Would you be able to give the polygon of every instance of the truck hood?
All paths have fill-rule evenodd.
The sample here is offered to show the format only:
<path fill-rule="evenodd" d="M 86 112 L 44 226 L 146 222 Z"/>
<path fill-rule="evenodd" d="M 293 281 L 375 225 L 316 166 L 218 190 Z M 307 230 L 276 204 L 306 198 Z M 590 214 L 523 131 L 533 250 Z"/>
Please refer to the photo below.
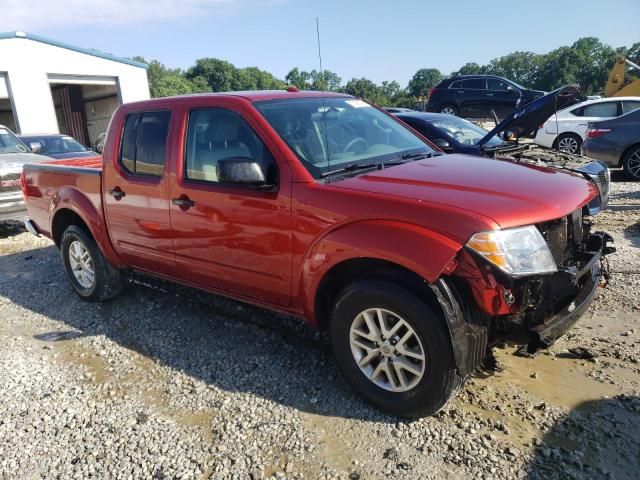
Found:
<path fill-rule="evenodd" d="M 561 110 L 573 104 L 580 95 L 580 91 L 577 84 L 572 84 L 557 89 L 526 104 L 516 110 L 499 123 L 480 140 L 477 145 L 483 146 L 493 137 L 508 130 L 512 132 L 518 138 L 532 133 L 556 112 Z"/>
<path fill-rule="evenodd" d="M 0 154 L 0 175 L 5 175 L 11 173 L 21 173 L 24 164 L 33 163 L 40 163 L 50 161 L 51 158 L 41 155 L 30 153 L 6 153 L 4 154 Z"/>
<path fill-rule="evenodd" d="M 503 228 L 519 226 L 553 220 L 567 215 L 586 204 L 598 194 L 597 187 L 578 174 L 541 167 L 461 154 L 450 154 L 404 164 L 330 183 L 334 187 L 414 199 L 419 202 L 446 205 L 480 214 L 490 218 Z M 456 221 L 452 218 L 444 221 Z"/>

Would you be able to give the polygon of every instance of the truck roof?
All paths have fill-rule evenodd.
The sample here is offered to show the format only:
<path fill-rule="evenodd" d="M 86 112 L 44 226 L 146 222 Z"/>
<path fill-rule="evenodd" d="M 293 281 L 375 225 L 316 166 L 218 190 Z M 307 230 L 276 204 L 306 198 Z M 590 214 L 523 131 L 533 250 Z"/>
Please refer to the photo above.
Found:
<path fill-rule="evenodd" d="M 137 102 L 133 102 L 129 105 L 143 104 L 147 105 L 164 104 L 169 100 L 171 102 L 189 100 L 200 97 L 204 98 L 217 97 L 225 97 L 242 98 L 252 102 L 256 101 L 282 99 L 308 98 L 311 97 L 351 97 L 351 95 L 333 92 L 310 91 L 295 89 L 291 88 L 284 90 L 264 90 L 202 93 L 159 98 Z"/>

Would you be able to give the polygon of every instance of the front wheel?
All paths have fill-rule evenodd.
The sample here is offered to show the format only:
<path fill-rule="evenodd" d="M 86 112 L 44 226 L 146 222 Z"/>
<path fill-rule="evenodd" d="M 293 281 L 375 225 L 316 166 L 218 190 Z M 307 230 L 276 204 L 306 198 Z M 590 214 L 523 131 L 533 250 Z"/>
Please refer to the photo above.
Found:
<path fill-rule="evenodd" d="M 122 272 L 111 265 L 102 254 L 93 238 L 78 226 L 70 225 L 63 234 L 60 247 L 62 259 L 71 284 L 76 293 L 84 300 L 92 302 L 98 302 L 110 299 L 118 295 L 122 290 L 124 283 Z"/>
<path fill-rule="evenodd" d="M 462 380 L 455 367 L 453 348 L 442 317 L 416 296 L 405 289 L 386 281 L 368 280 L 358 282 L 346 288 L 339 297 L 334 308 L 331 325 L 331 337 L 338 365 L 346 381 L 369 402 L 396 415 L 414 417 L 434 414 L 444 406 L 455 394 L 462 384 Z"/>
<path fill-rule="evenodd" d="M 632 180 L 640 180 L 640 146 L 634 146 L 630 151 L 625 154 L 623 161 L 623 169 L 627 177 Z"/>

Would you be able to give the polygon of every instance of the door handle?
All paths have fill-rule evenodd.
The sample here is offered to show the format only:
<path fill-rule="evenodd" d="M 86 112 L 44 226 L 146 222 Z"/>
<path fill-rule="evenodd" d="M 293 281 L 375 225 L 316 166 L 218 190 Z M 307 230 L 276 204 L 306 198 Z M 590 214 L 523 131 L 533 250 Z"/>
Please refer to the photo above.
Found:
<path fill-rule="evenodd" d="M 113 189 L 109 190 L 109 194 L 115 198 L 116 200 L 120 200 L 122 198 L 127 194 L 119 188 L 121 187 L 116 187 Z"/>
<path fill-rule="evenodd" d="M 494 96 L 494 94 L 492 93 L 487 93 L 486 96 Z"/>
<path fill-rule="evenodd" d="M 186 210 L 194 206 L 195 202 L 191 200 L 187 197 L 186 196 L 182 196 L 178 198 L 173 198 L 171 201 L 173 205 L 179 206 L 181 209 Z"/>
<path fill-rule="evenodd" d="M 463 90 L 458 90 L 457 93 L 463 94 L 466 92 Z"/>

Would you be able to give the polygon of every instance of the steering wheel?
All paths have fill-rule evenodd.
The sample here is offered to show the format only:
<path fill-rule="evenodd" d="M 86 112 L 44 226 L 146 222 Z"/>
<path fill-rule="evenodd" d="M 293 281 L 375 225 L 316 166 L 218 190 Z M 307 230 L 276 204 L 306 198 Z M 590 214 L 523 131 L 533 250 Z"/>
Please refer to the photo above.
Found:
<path fill-rule="evenodd" d="M 366 140 L 362 137 L 357 137 L 353 139 L 345 146 L 345 147 L 341 153 L 345 153 L 351 151 L 352 147 L 361 142 L 364 146 L 364 152 L 368 148 L 368 144 Z"/>

